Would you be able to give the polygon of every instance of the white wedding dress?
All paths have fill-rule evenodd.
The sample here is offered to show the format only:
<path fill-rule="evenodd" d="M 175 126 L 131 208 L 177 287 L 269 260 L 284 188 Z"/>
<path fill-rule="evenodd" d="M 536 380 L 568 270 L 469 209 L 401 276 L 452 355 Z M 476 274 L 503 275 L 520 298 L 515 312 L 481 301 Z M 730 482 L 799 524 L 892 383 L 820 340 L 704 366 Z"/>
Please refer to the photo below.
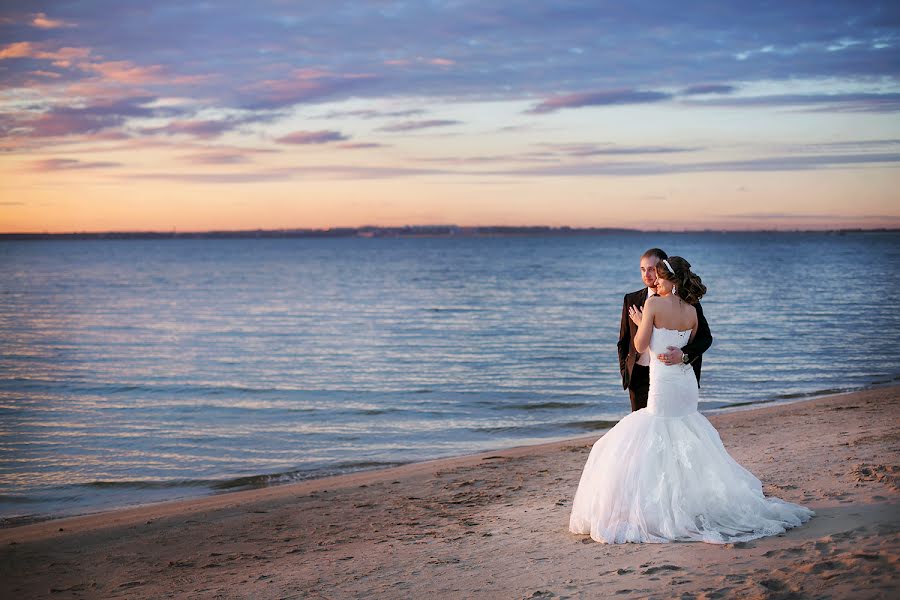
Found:
<path fill-rule="evenodd" d="M 569 530 L 577 534 L 589 534 L 595 541 L 609 543 L 691 541 L 722 543 L 745 541 L 781 533 L 810 519 L 814 513 L 806 507 L 763 496 L 761 482 L 727 453 L 716 430 L 698 410 L 698 385 L 692 368 L 687 365 L 666 366 L 655 357 L 669 346 L 683 347 L 688 341 L 691 332 L 654 328 L 651 338 L 650 386 L 647 408 L 629 414 L 594 444 L 588 458 L 574 499 Z"/>

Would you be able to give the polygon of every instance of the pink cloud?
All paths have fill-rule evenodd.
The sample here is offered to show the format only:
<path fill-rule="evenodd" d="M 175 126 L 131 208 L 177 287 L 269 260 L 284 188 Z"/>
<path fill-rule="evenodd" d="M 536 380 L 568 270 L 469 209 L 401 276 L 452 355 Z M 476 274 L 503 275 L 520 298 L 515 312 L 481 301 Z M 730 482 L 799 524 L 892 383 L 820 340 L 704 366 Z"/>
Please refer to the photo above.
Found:
<path fill-rule="evenodd" d="M 672 94 L 662 92 L 625 89 L 626 90 L 613 90 L 594 92 L 577 93 L 559 96 L 545 100 L 526 112 L 533 114 L 541 114 L 569 108 L 577 108 L 591 106 L 606 106 L 636 104 L 657 102 L 672 99 Z"/>
<path fill-rule="evenodd" d="M 0 60 L 4 59 L 15 58 L 29 57 L 33 56 L 36 51 L 34 45 L 30 42 L 14 42 L 0 49 Z"/>
<path fill-rule="evenodd" d="M 248 98 L 247 107 L 254 108 L 275 108 L 304 102 L 321 100 L 338 92 L 345 91 L 366 81 L 375 79 L 375 75 L 360 73 L 338 74 L 314 68 L 295 69 L 286 78 L 264 80 L 246 87 L 242 90 Z"/>
<path fill-rule="evenodd" d="M 69 67 L 73 61 L 86 59 L 90 56 L 91 52 L 90 48 L 82 47 L 63 47 L 53 51 L 46 51 L 43 44 L 35 44 L 31 42 L 15 42 L 0 48 L 0 60 L 18 58 L 35 58 L 56 61 L 54 64 L 62 67 Z"/>
<path fill-rule="evenodd" d="M 75 25 L 60 19 L 54 19 L 48 18 L 44 12 L 33 14 L 30 24 L 35 27 L 43 29 L 53 29 L 67 27 L 74 27 Z"/>
<path fill-rule="evenodd" d="M 163 80 L 163 70 L 160 65 L 142 66 L 136 65 L 128 61 L 110 61 L 83 65 L 84 69 L 100 74 L 105 80 L 119 83 L 138 84 L 157 82 Z"/>
<path fill-rule="evenodd" d="M 336 141 L 342 141 L 350 138 L 337 131 L 321 130 L 323 131 L 298 131 L 276 139 L 280 143 L 303 145 L 306 144 L 321 144 Z"/>

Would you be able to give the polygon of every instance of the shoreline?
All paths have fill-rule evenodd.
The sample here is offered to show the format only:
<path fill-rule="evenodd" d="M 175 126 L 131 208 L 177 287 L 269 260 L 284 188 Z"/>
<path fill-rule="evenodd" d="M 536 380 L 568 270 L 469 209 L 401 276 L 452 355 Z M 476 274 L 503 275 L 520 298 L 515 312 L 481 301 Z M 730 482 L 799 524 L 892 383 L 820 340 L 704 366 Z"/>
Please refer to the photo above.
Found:
<path fill-rule="evenodd" d="M 217 489 L 213 486 L 198 494 L 145 502 L 140 502 L 70 514 L 25 515 L 0 519 L 0 532 L 33 524 L 100 515 L 122 511 L 139 510 L 159 505 L 193 501 L 300 484 L 366 473 L 377 473 L 396 468 L 425 463 L 433 463 L 446 460 L 462 459 L 521 448 L 532 448 L 539 449 L 544 446 L 570 441 L 577 441 L 587 437 L 602 435 L 612 427 L 607 427 L 594 430 L 585 435 L 554 437 L 542 442 L 502 447 L 456 455 L 418 460 L 386 467 L 354 470 L 343 473 L 329 474 L 294 480 L 232 489 Z M 714 415 L 757 410 L 762 408 L 788 405 L 797 403 L 885 388 L 895 387 L 900 391 L 900 383 L 888 381 L 873 383 L 860 388 L 843 390 L 826 390 L 802 394 L 788 398 L 777 398 L 726 405 L 699 411 L 709 418 Z M 252 479 L 278 476 L 283 474 L 264 473 L 259 475 L 242 477 L 232 480 L 212 480 L 220 484 L 241 479 Z"/>
<path fill-rule="evenodd" d="M 818 597 L 888 598 L 900 588 L 900 385 L 709 416 L 732 456 L 762 480 L 766 494 L 809 506 L 818 514 L 807 524 L 779 536 L 724 546 L 695 543 L 608 546 L 567 532 L 568 512 L 581 469 L 597 434 L 277 486 L 43 522 L 0 530 L 0 593 L 9 598 L 54 597 L 153 598 L 187 596 L 202 598 L 399 597 L 484 598 L 586 598 L 614 596 L 626 598 Z"/>

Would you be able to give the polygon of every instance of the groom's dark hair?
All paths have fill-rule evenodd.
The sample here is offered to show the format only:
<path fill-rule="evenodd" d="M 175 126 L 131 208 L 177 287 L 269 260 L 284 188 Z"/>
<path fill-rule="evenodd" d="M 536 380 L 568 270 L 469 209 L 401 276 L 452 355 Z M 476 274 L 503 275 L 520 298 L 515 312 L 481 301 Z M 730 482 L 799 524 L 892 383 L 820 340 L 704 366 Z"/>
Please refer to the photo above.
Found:
<path fill-rule="evenodd" d="M 666 252 L 659 248 L 650 248 L 643 253 L 641 257 L 643 259 L 651 256 L 655 256 L 659 260 L 665 260 L 669 257 Z"/>

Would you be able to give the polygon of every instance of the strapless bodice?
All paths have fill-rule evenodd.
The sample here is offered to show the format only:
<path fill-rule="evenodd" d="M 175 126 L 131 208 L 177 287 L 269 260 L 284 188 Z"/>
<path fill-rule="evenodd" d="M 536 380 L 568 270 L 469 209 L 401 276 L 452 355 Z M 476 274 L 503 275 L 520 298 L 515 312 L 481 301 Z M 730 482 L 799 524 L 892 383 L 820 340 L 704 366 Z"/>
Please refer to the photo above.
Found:
<path fill-rule="evenodd" d="M 654 326 L 650 342 L 650 349 L 653 356 L 666 352 L 668 346 L 681 347 L 686 345 L 690 339 L 691 330 L 682 330 L 662 328 Z"/>
<path fill-rule="evenodd" d="M 691 330 L 679 330 L 654 327 L 649 345 L 651 357 L 650 370 L 650 383 L 647 410 L 654 415 L 668 417 L 679 417 L 697 412 L 698 388 L 696 378 L 691 366 L 682 364 L 666 365 L 657 358 L 659 354 L 668 352 L 668 346 L 680 348 L 686 345 L 690 339 Z"/>

